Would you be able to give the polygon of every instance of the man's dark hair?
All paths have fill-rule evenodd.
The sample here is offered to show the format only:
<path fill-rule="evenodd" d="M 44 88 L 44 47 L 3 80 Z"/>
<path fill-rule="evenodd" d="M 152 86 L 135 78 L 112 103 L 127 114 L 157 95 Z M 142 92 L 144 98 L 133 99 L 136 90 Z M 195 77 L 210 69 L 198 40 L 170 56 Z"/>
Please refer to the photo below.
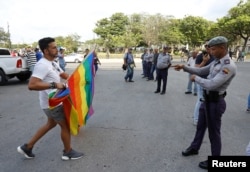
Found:
<path fill-rule="evenodd" d="M 44 51 L 47 47 L 48 49 L 48 47 L 51 42 L 55 42 L 55 39 L 50 37 L 47 37 L 40 39 L 38 43 L 40 48 L 43 53 L 44 53 Z"/>

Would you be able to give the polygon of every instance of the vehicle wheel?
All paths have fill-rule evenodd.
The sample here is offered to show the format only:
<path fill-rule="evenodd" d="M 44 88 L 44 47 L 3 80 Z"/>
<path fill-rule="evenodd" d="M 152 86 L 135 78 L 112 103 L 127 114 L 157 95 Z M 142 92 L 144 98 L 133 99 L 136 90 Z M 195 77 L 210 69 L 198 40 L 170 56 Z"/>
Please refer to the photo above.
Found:
<path fill-rule="evenodd" d="M 75 59 L 75 63 L 79 63 L 81 62 L 77 59 Z"/>
<path fill-rule="evenodd" d="M 30 72 L 26 74 L 21 74 L 15 76 L 21 81 L 25 81 L 29 79 L 31 75 L 31 72 Z"/>
<path fill-rule="evenodd" d="M 8 80 L 3 71 L 1 69 L 0 71 L 0 85 L 3 85 L 7 83 L 8 81 Z"/>

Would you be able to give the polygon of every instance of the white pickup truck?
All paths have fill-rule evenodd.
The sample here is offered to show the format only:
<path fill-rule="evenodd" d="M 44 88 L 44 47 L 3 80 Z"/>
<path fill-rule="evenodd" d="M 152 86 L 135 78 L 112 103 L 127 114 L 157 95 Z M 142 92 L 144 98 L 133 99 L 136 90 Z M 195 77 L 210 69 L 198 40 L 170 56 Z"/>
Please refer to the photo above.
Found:
<path fill-rule="evenodd" d="M 25 81 L 29 79 L 31 75 L 31 73 L 28 68 L 27 65 L 27 61 L 26 57 L 12 57 L 9 50 L 5 48 L 0 48 L 0 85 L 5 85 L 8 81 L 10 79 L 16 77 L 21 81 Z"/>

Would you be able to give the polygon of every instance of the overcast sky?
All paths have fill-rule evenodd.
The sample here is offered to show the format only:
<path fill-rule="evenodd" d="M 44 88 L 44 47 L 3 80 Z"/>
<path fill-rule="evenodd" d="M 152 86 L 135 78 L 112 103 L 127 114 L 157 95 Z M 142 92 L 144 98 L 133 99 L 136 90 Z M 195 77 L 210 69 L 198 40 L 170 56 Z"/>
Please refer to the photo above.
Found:
<path fill-rule="evenodd" d="M 32 43 L 38 41 L 40 38 L 50 36 L 50 37 L 65 36 L 72 34 L 77 34 L 81 37 L 81 41 L 92 39 L 96 37 L 92 30 L 95 28 L 95 24 L 99 19 L 108 18 L 114 13 L 121 12 L 127 15 L 135 13 L 145 13 L 153 15 L 159 13 L 163 15 L 172 15 L 176 18 L 182 18 L 186 15 L 199 16 L 213 21 L 226 15 L 229 9 L 236 6 L 240 0 L 162 0 L 86 0 L 0 0 L 0 25 L 6 32 L 8 23 L 10 31 L 12 43 Z"/>

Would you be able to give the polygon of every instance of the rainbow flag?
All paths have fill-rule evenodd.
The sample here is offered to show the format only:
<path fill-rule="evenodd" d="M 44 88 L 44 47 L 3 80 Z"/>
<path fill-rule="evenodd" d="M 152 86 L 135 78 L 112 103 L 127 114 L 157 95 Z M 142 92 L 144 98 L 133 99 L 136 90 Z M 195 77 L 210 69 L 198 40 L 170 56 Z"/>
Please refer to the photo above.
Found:
<path fill-rule="evenodd" d="M 67 80 L 68 88 L 64 90 L 59 90 L 55 93 L 51 93 L 49 96 L 49 104 L 52 108 L 62 102 L 63 104 L 65 115 L 67 122 L 70 128 L 70 130 L 73 135 L 77 135 L 81 126 L 86 125 L 87 120 L 93 115 L 94 111 L 92 106 L 92 102 L 94 94 L 94 67 L 93 63 L 94 57 L 94 52 L 91 52 L 85 59 L 76 69 L 72 74 Z"/>
<path fill-rule="evenodd" d="M 63 90 L 53 90 L 49 95 L 49 105 L 51 109 L 60 104 L 60 103 L 64 103 L 63 104 L 65 115 L 66 121 L 70 128 L 70 132 L 74 135 L 77 135 L 79 131 L 79 127 L 80 127 L 78 123 L 78 115 L 77 111 L 73 105 L 70 96 L 70 91 L 68 87 L 67 89 Z"/>
<path fill-rule="evenodd" d="M 70 96 L 73 104 L 78 113 L 79 119 L 79 125 L 81 126 L 86 124 L 86 122 L 89 118 L 89 117 L 93 115 L 94 111 L 93 112 L 92 102 L 94 94 L 94 64 L 93 66 L 94 58 L 94 52 L 91 52 L 85 59 L 77 68 L 73 74 L 72 74 L 68 80 L 68 87 L 70 90 Z"/>

